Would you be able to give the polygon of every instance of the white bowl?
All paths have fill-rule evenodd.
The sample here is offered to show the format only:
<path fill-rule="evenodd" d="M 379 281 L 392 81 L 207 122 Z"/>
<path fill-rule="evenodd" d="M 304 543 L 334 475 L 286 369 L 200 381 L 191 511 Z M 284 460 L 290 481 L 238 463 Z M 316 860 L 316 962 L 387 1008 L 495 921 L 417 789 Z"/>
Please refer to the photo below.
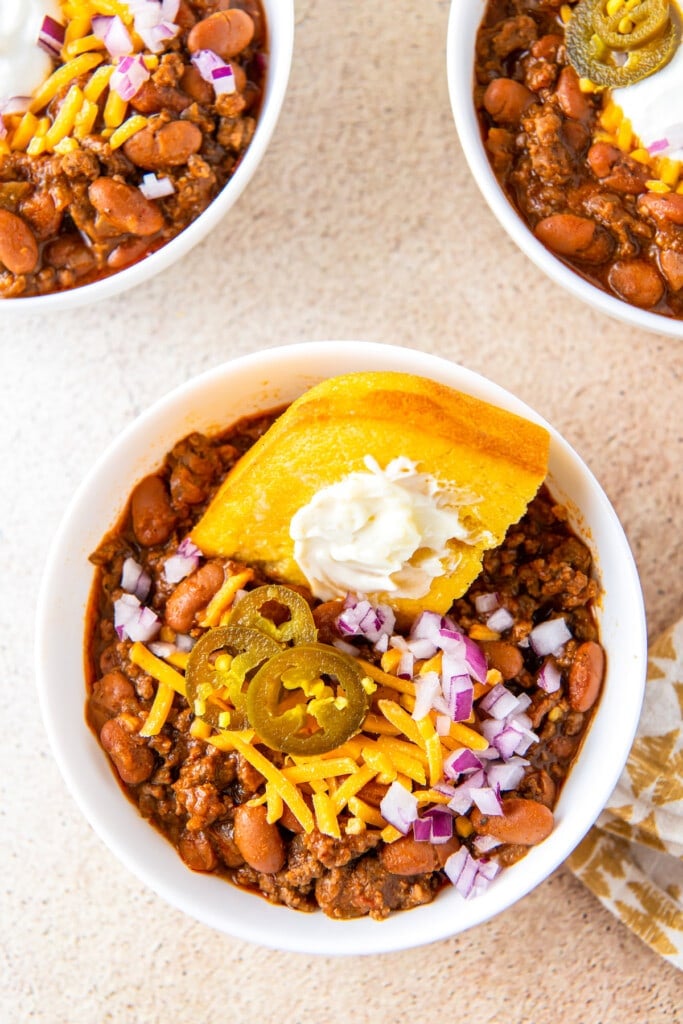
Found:
<path fill-rule="evenodd" d="M 683 322 L 635 307 L 591 284 L 554 255 L 538 241 L 514 207 L 499 183 L 489 163 L 473 99 L 476 35 L 486 7 L 486 0 L 452 0 L 447 37 L 447 67 L 450 101 L 459 138 L 472 173 L 484 197 L 502 226 L 525 254 L 554 281 L 575 296 L 602 312 L 631 325 L 674 337 L 683 338 Z"/>
<path fill-rule="evenodd" d="M 516 901 L 545 878 L 568 856 L 607 802 L 629 752 L 640 711 L 646 667 L 646 637 L 642 599 L 636 569 L 621 526 L 601 487 L 571 447 L 530 408 L 500 387 L 453 362 L 409 349 L 351 341 L 310 343 L 263 351 L 226 363 L 186 383 L 161 400 L 128 427 L 98 461 L 77 492 L 57 533 L 44 575 L 37 615 L 37 678 L 44 719 L 56 759 L 71 792 L 95 831 L 130 870 L 170 903 L 203 922 L 229 934 L 268 946 L 309 953 L 349 954 L 391 951 L 442 939 L 484 921 Z M 343 372 L 386 369 L 427 376 L 546 425 L 551 435 L 549 483 L 554 494 L 574 511 L 573 523 L 593 552 L 604 593 L 597 609 L 608 666 L 602 697 L 578 760 L 565 785 L 556 809 L 556 826 L 550 837 L 502 873 L 483 896 L 466 902 L 450 887 L 431 904 L 399 913 L 382 922 L 366 919 L 341 922 L 276 906 L 221 879 L 189 871 L 170 844 L 147 823 L 119 789 L 108 760 L 84 720 L 85 686 L 83 660 L 86 609 L 94 573 L 87 557 L 119 519 L 135 482 L 158 467 L 171 445 L 191 431 L 214 431 L 241 417 L 286 403 L 320 380 Z"/>
<path fill-rule="evenodd" d="M 262 0 L 268 29 L 269 61 L 264 94 L 254 136 L 235 173 L 202 214 L 174 238 L 158 250 L 140 261 L 103 279 L 68 290 L 41 295 L 0 300 L 0 313 L 27 313 L 69 309 L 108 298 L 144 282 L 180 259 L 207 236 L 234 204 L 252 177 L 266 150 L 276 124 L 285 97 L 292 59 L 294 27 L 294 0 Z"/>

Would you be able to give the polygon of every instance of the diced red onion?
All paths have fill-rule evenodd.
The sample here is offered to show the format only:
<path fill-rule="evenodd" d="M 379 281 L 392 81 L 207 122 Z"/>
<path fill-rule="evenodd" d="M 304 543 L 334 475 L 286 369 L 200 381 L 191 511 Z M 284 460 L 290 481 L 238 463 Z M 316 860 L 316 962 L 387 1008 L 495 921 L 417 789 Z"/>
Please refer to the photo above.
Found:
<path fill-rule="evenodd" d="M 150 52 L 156 54 L 162 51 L 166 42 L 174 38 L 179 33 L 179 27 L 171 22 L 167 21 L 162 21 L 157 24 L 149 27 L 139 26 L 136 21 L 136 30 Z"/>
<path fill-rule="evenodd" d="M 412 679 L 414 670 L 414 657 L 411 651 L 404 651 L 397 666 L 396 673 L 400 678 L 407 679 Z"/>
<path fill-rule="evenodd" d="M 359 653 L 358 649 L 351 644 L 341 639 L 334 639 L 332 642 L 334 647 L 346 654 L 347 654 L 353 657 L 358 657 Z"/>
<path fill-rule="evenodd" d="M 155 174 L 150 172 L 144 175 L 141 183 L 139 187 L 140 192 L 149 200 L 154 200 L 167 197 L 175 193 L 175 187 L 171 179 L 167 177 L 157 178 Z"/>
<path fill-rule="evenodd" d="M 188 652 L 192 650 L 195 644 L 196 640 L 187 634 L 177 634 L 175 640 L 176 645 L 178 650 L 182 652 Z"/>
<path fill-rule="evenodd" d="M 430 640 L 433 644 L 435 648 L 440 646 L 440 631 L 443 621 L 442 617 L 436 613 L 427 611 L 423 611 L 416 619 L 411 628 L 410 635 L 410 640 L 425 639 Z"/>
<path fill-rule="evenodd" d="M 56 58 L 60 57 L 65 38 L 65 27 L 47 14 L 43 19 L 37 41 L 39 46 L 43 49 L 51 56 Z"/>
<path fill-rule="evenodd" d="M 344 608 L 337 619 L 337 628 L 342 635 L 354 635 L 361 636 L 374 643 L 380 640 L 382 636 L 391 634 L 395 625 L 395 614 L 389 606 L 381 604 L 374 606 L 366 599 L 357 600 L 350 595 L 346 599 Z"/>
<path fill-rule="evenodd" d="M 122 572 L 120 584 L 123 590 L 136 596 L 140 601 L 144 601 L 150 593 L 152 581 L 150 576 L 131 555 L 123 561 Z"/>
<path fill-rule="evenodd" d="M 441 713 L 436 716 L 435 730 L 439 736 L 446 736 L 450 734 L 451 720 L 450 715 Z"/>
<path fill-rule="evenodd" d="M 478 614 L 482 615 L 491 613 L 498 607 L 499 601 L 497 593 L 486 593 L 477 595 L 474 600 L 475 608 Z"/>
<path fill-rule="evenodd" d="M 147 642 L 155 637 L 161 627 L 161 622 L 153 610 L 140 604 L 139 600 L 134 595 L 125 593 L 114 603 L 114 624 L 117 635 L 121 641 L 127 637 L 133 641 Z"/>
<path fill-rule="evenodd" d="M 26 96 L 13 96 L 3 101 L 0 107 L 0 111 L 3 115 L 22 114 L 28 112 L 33 98 Z"/>
<path fill-rule="evenodd" d="M 434 644 L 430 640 L 423 638 L 409 640 L 407 646 L 417 660 L 426 660 L 431 658 L 436 654 L 437 650 Z"/>
<path fill-rule="evenodd" d="M 480 699 L 478 706 L 494 718 L 500 720 L 505 718 L 516 710 L 518 706 L 518 699 L 502 684 L 496 684 L 493 688 Z"/>
<path fill-rule="evenodd" d="M 131 38 L 125 25 L 119 16 L 113 16 L 97 15 L 92 18 L 92 31 L 95 36 L 103 41 L 111 57 L 115 58 L 133 54 L 134 48 Z"/>
<path fill-rule="evenodd" d="M 212 73 L 212 82 L 216 95 L 233 94 L 236 90 L 236 83 L 233 69 L 231 65 L 227 64 L 224 68 L 216 68 Z"/>
<path fill-rule="evenodd" d="M 433 807 L 426 811 L 422 818 L 417 818 L 413 823 L 413 831 L 416 841 L 425 841 L 437 845 L 448 842 L 453 837 L 453 815 L 442 807 Z"/>
<path fill-rule="evenodd" d="M 185 537 L 178 546 L 176 553 L 164 562 L 164 576 L 168 583 L 176 583 L 188 576 L 198 567 L 202 552 L 192 541 L 189 537 Z"/>
<path fill-rule="evenodd" d="M 459 850 L 448 858 L 444 866 L 444 871 L 456 889 L 464 898 L 468 898 L 472 893 L 477 873 L 477 862 L 470 854 L 465 846 L 461 846 Z"/>
<path fill-rule="evenodd" d="M 480 770 L 471 775 L 466 781 L 455 787 L 447 806 L 457 814 L 464 814 L 469 810 L 472 805 L 473 800 L 472 793 L 472 788 L 480 788 L 486 785 L 486 779 L 484 771 Z"/>
<path fill-rule="evenodd" d="M 118 63 L 113 72 L 109 81 L 109 87 L 115 91 L 123 100 L 127 101 L 131 100 L 150 77 L 150 73 L 145 64 L 142 56 L 138 54 L 133 56 L 124 56 Z"/>
<path fill-rule="evenodd" d="M 486 853 L 502 845 L 501 841 L 489 835 L 477 835 L 473 841 L 473 845 L 478 853 Z"/>
<path fill-rule="evenodd" d="M 412 824 L 418 818 L 418 805 L 416 797 L 398 782 L 392 782 L 380 804 L 380 812 L 385 820 L 403 834 L 407 834 Z"/>
<path fill-rule="evenodd" d="M 502 607 L 493 612 L 486 621 L 486 626 L 493 631 L 501 633 L 511 628 L 514 624 L 514 619 L 511 613 L 505 608 Z"/>
<path fill-rule="evenodd" d="M 167 658 L 178 650 L 175 644 L 169 642 L 159 641 L 154 641 L 148 644 L 149 650 L 158 657 L 163 658 Z"/>
<path fill-rule="evenodd" d="M 422 676 L 418 677 L 414 682 L 416 699 L 412 717 L 417 721 L 425 717 L 429 713 L 432 708 L 434 699 L 440 691 L 440 681 L 437 672 L 429 672 Z"/>
<path fill-rule="evenodd" d="M 563 617 L 551 619 L 537 625 L 529 634 L 529 640 L 534 651 L 540 658 L 558 652 L 572 636 Z"/>
<path fill-rule="evenodd" d="M 469 748 L 460 748 L 450 753 L 443 761 L 443 769 L 445 777 L 455 779 L 460 775 L 478 771 L 482 769 L 482 763 L 478 756 L 472 752 Z"/>
<path fill-rule="evenodd" d="M 512 724 L 508 724 L 495 737 L 492 742 L 495 747 L 499 752 L 501 757 L 506 761 L 514 755 L 524 735 L 521 731 Z"/>
<path fill-rule="evenodd" d="M 455 722 L 461 722 L 467 720 L 472 712 L 473 702 L 473 685 L 469 675 L 459 675 L 443 681 L 443 689 L 451 719 Z"/>
<path fill-rule="evenodd" d="M 541 689 L 550 694 L 558 691 L 561 686 L 561 673 L 556 664 L 548 659 L 542 667 L 537 677 L 537 684 Z"/>
<path fill-rule="evenodd" d="M 192 54 L 191 61 L 197 69 L 204 80 L 212 84 L 212 74 L 214 70 L 225 66 L 225 62 L 213 50 L 207 49 L 201 49 Z"/>
<path fill-rule="evenodd" d="M 524 777 L 525 768 L 522 764 L 510 763 L 504 764 L 496 763 L 488 766 L 486 772 L 488 784 L 493 788 L 497 788 L 502 791 L 506 791 L 516 789 Z"/>
<path fill-rule="evenodd" d="M 491 882 L 499 873 L 501 869 L 500 865 L 497 861 L 487 858 L 477 860 L 478 875 Z"/>
<path fill-rule="evenodd" d="M 514 715 L 518 718 L 521 713 L 526 711 L 532 705 L 532 701 L 527 693 L 522 693 L 517 696 L 517 708 Z M 529 719 L 528 727 L 531 727 L 531 723 Z"/>
<path fill-rule="evenodd" d="M 375 650 L 379 653 L 384 653 L 388 650 L 389 644 L 389 638 L 388 634 L 383 634 L 376 642 L 374 646 Z"/>
<path fill-rule="evenodd" d="M 667 149 L 669 145 L 669 141 L 668 138 L 662 138 L 651 143 L 647 148 L 649 153 L 653 155 L 660 153 Z"/>
<path fill-rule="evenodd" d="M 489 816 L 499 816 L 503 814 L 502 804 L 500 798 L 499 793 L 490 786 L 483 787 L 471 787 L 470 792 L 473 801 L 482 813 Z"/>

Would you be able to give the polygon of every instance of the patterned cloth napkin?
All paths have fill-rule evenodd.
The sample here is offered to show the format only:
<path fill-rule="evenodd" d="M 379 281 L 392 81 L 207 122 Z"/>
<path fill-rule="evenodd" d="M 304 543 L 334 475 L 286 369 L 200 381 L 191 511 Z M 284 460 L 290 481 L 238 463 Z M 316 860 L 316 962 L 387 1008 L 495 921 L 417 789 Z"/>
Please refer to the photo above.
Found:
<path fill-rule="evenodd" d="M 635 741 L 625 768 L 607 807 L 595 825 L 569 859 L 569 867 L 598 897 L 605 906 L 666 960 L 683 971 L 683 618 L 650 647 L 644 706 Z"/>

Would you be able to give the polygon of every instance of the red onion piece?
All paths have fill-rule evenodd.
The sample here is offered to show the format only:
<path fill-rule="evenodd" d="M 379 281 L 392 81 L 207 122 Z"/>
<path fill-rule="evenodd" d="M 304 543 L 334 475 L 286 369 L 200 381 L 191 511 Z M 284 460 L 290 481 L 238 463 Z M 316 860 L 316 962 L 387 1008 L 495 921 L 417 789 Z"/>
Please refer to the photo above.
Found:
<path fill-rule="evenodd" d="M 525 768 L 523 764 L 513 763 L 505 764 L 493 764 L 489 765 L 486 772 L 488 784 L 494 789 L 498 789 L 501 791 L 508 791 L 517 788 L 524 776 Z"/>
<path fill-rule="evenodd" d="M 453 722 L 467 721 L 472 711 L 473 705 L 473 685 L 469 675 L 458 675 L 444 681 L 443 688 L 450 716 Z"/>
<path fill-rule="evenodd" d="M 464 898 L 468 898 L 472 893 L 477 872 L 477 863 L 471 856 L 466 847 L 461 846 L 459 850 L 448 858 L 444 866 L 444 871 L 456 889 Z"/>
<path fill-rule="evenodd" d="M 470 792 L 473 801 L 482 813 L 488 816 L 502 816 L 503 810 L 499 794 L 489 785 L 484 787 L 471 787 Z"/>
<path fill-rule="evenodd" d="M 433 807 L 426 811 L 422 818 L 417 818 L 413 823 L 413 833 L 416 841 L 430 842 L 434 845 L 439 845 L 447 842 L 453 837 L 453 814 L 441 807 Z"/>
<path fill-rule="evenodd" d="M 558 652 L 572 636 L 563 617 L 550 619 L 536 626 L 529 634 L 529 641 L 535 653 L 540 657 Z"/>
<path fill-rule="evenodd" d="M 92 32 L 95 36 L 103 41 L 111 57 L 116 58 L 132 54 L 134 49 L 131 38 L 125 25 L 119 16 L 113 16 L 97 15 L 92 18 Z"/>
<path fill-rule="evenodd" d="M 144 601 L 148 596 L 151 589 L 152 581 L 149 575 L 135 559 L 130 556 L 124 560 L 122 567 L 122 572 L 120 584 L 123 590 L 136 596 L 140 601 Z"/>
<path fill-rule="evenodd" d="M 236 85 L 234 73 L 231 65 L 227 64 L 224 68 L 216 68 L 212 73 L 212 82 L 216 95 L 231 94 L 236 91 Z"/>
<path fill-rule="evenodd" d="M 493 688 L 480 699 L 478 707 L 486 712 L 494 718 L 500 720 L 505 718 L 516 710 L 518 706 L 518 699 L 502 684 L 496 684 Z"/>
<path fill-rule="evenodd" d="M 497 593 L 486 593 L 477 595 L 474 600 L 475 608 L 478 614 L 482 615 L 491 613 L 499 606 L 499 599 Z"/>
<path fill-rule="evenodd" d="M 164 576 L 168 583 L 176 583 L 188 576 L 198 567 L 202 552 L 187 536 L 179 545 L 175 554 L 166 560 L 164 564 Z"/>
<path fill-rule="evenodd" d="M 556 664 L 549 659 L 547 659 L 537 676 L 537 685 L 543 690 L 548 693 L 553 693 L 558 691 L 561 687 L 561 673 Z"/>
<path fill-rule="evenodd" d="M 337 628 L 342 635 L 353 636 L 360 636 L 374 643 L 391 634 L 395 625 L 395 614 L 389 606 L 381 604 L 374 606 L 366 599 L 356 599 L 352 595 L 348 595 L 343 609 L 337 619 Z"/>
<path fill-rule="evenodd" d="M 403 834 L 407 834 L 411 826 L 418 816 L 418 803 L 414 795 L 397 782 L 392 782 L 380 804 L 380 812 L 385 820 Z"/>
<path fill-rule="evenodd" d="M 418 677 L 414 683 L 416 700 L 414 709 L 412 713 L 412 718 L 418 721 L 428 715 L 433 706 L 434 699 L 440 691 L 440 681 L 437 672 L 429 672 L 422 676 Z"/>
<path fill-rule="evenodd" d="M 411 627 L 410 640 L 425 639 L 430 640 L 436 649 L 440 644 L 440 638 L 439 633 L 444 621 L 441 616 L 434 612 L 424 611 L 417 618 Z"/>
<path fill-rule="evenodd" d="M 191 57 L 191 61 L 199 72 L 202 78 L 210 84 L 213 84 L 213 72 L 228 65 L 214 51 L 207 49 L 203 49 L 195 52 Z"/>
<path fill-rule="evenodd" d="M 173 643 L 161 641 L 153 641 L 148 644 L 149 650 L 156 656 L 160 658 L 166 658 L 175 653 L 178 649 Z"/>
<path fill-rule="evenodd" d="M 144 175 L 142 182 L 139 186 L 140 191 L 148 200 L 154 200 L 167 197 L 175 193 L 175 187 L 169 177 L 158 178 L 151 172 Z"/>
<path fill-rule="evenodd" d="M 487 627 L 493 631 L 501 633 L 511 628 L 514 624 L 514 619 L 510 612 L 505 608 L 499 608 L 490 615 L 486 622 Z"/>
<path fill-rule="evenodd" d="M 3 101 L 0 107 L 0 111 L 2 115 L 21 114 L 26 113 L 29 109 L 32 101 L 32 97 L 22 96 L 13 96 Z"/>
<path fill-rule="evenodd" d="M 188 652 L 192 650 L 196 642 L 194 638 L 186 634 L 176 634 L 175 643 L 179 651 L 184 652 Z"/>
<path fill-rule="evenodd" d="M 136 21 L 136 30 L 146 47 L 151 53 L 156 54 L 163 50 L 166 42 L 174 38 L 179 33 L 179 27 L 171 22 L 167 21 L 162 21 L 157 24 L 149 27 L 138 26 Z"/>
<path fill-rule="evenodd" d="M 118 63 L 109 81 L 109 86 L 124 100 L 128 101 L 134 97 L 146 81 L 150 78 L 150 74 L 141 55 L 124 56 Z"/>
<path fill-rule="evenodd" d="M 60 57 L 65 38 L 65 27 L 47 14 L 43 19 L 37 41 L 39 46 L 43 49 L 51 56 L 56 58 Z"/>
<path fill-rule="evenodd" d="M 133 641 L 147 642 L 155 637 L 161 627 L 161 622 L 152 609 L 141 605 L 137 598 L 133 595 L 124 593 L 114 604 L 114 626 L 120 640 L 127 638 Z"/>
<path fill-rule="evenodd" d="M 502 845 L 501 841 L 496 839 L 492 836 L 486 835 L 478 835 L 474 838 L 473 845 L 478 853 L 486 853 Z"/>
<path fill-rule="evenodd" d="M 647 147 L 648 151 L 652 156 L 663 151 L 668 148 L 669 144 L 668 138 L 663 138 L 656 141 L 652 143 Z"/>
<path fill-rule="evenodd" d="M 443 761 L 443 768 L 445 777 L 455 779 L 460 775 L 482 770 L 482 763 L 477 755 L 467 748 L 460 748 L 450 753 Z"/>

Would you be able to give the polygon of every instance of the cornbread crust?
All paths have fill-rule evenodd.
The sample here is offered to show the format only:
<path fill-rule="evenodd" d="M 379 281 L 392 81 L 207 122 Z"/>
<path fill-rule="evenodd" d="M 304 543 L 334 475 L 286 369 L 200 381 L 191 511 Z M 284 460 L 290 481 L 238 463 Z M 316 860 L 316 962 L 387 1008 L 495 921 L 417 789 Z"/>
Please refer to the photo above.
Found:
<path fill-rule="evenodd" d="M 340 481 L 349 473 L 366 471 L 364 458 L 370 454 L 383 469 L 395 457 L 405 456 L 447 489 L 458 492 L 461 520 L 476 540 L 473 544 L 449 541 L 449 557 L 444 560 L 444 575 L 435 579 L 428 594 L 418 600 L 401 599 L 385 593 L 371 596 L 389 602 L 401 614 L 414 616 L 422 608 L 445 613 L 454 599 L 462 595 L 479 572 L 484 551 L 499 544 L 509 526 L 519 520 L 547 474 L 549 435 L 545 429 L 516 415 L 425 378 L 393 372 L 360 372 L 326 380 L 299 397 L 234 467 L 192 533 L 192 539 L 207 556 L 221 555 L 244 561 L 285 582 L 305 585 L 307 581 L 294 559 L 290 527 L 292 516 L 323 488 Z"/>

